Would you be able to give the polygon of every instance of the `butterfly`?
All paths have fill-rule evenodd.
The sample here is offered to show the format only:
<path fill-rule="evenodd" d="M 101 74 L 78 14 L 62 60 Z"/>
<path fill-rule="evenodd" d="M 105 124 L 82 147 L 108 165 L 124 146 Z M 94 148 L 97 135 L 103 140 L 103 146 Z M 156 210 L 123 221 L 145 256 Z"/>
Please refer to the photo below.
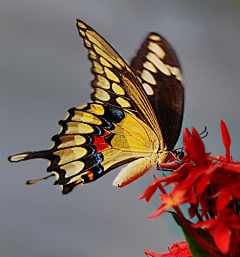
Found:
<path fill-rule="evenodd" d="M 69 109 L 66 118 L 58 122 L 61 127 L 60 133 L 52 137 L 53 145 L 50 149 L 33 152 L 26 152 L 10 156 L 8 161 L 15 162 L 38 158 L 46 159 L 50 163 L 46 171 L 52 174 L 39 180 L 31 180 L 26 183 L 31 184 L 47 178 L 56 175 L 56 180 L 54 184 L 62 186 L 62 193 L 65 194 L 82 185 L 96 180 L 115 168 L 127 164 L 120 172 L 112 184 L 117 187 L 122 187 L 141 177 L 152 167 L 159 169 L 159 164 L 165 162 L 169 157 L 169 153 L 174 147 L 178 139 L 182 124 L 184 104 L 184 88 L 180 65 L 176 55 L 169 43 L 162 37 L 156 33 L 150 33 L 143 43 L 129 66 L 125 62 L 109 43 L 90 27 L 81 20 L 77 20 L 77 29 L 88 51 L 88 57 L 91 61 L 93 78 L 91 83 L 93 90 L 91 97 L 92 101 L 82 106 Z"/>

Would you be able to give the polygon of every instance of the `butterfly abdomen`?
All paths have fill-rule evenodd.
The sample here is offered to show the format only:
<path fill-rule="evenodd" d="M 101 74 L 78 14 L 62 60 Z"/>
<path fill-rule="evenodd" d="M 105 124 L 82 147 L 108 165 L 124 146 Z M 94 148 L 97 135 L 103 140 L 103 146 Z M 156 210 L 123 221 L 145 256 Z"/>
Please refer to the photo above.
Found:
<path fill-rule="evenodd" d="M 135 180 L 142 176 L 147 172 L 150 171 L 148 170 L 154 166 L 155 166 L 153 162 L 153 155 L 135 160 L 130 163 L 120 171 L 118 175 L 113 182 L 113 186 L 118 187 L 123 187 L 129 184 Z"/>

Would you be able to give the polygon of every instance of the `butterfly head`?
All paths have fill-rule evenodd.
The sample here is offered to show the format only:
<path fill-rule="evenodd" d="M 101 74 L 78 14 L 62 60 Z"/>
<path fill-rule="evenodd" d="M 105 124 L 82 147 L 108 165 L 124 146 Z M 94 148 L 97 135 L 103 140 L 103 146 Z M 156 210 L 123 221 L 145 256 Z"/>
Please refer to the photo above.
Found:
<path fill-rule="evenodd" d="M 172 162 L 176 160 L 180 160 L 184 157 L 184 153 L 181 148 L 180 151 L 176 149 L 177 150 L 170 150 L 166 149 L 162 151 L 158 154 L 157 163 L 157 167 L 156 167 L 158 170 L 159 164 L 163 163 Z"/>
<path fill-rule="evenodd" d="M 164 159 L 165 164 L 167 162 L 171 162 L 176 160 L 180 160 L 184 157 L 184 153 L 182 148 L 178 148 L 180 149 L 180 151 L 177 149 L 169 151 L 168 150 L 168 154 L 165 160 Z"/>

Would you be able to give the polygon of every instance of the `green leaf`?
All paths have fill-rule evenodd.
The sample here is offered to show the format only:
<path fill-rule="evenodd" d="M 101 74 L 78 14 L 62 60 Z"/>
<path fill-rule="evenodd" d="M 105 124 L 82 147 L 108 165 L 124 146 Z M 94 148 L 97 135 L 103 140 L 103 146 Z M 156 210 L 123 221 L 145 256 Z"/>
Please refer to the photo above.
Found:
<path fill-rule="evenodd" d="M 182 230 L 186 241 L 188 245 L 190 251 L 193 257 L 212 257 L 212 255 L 205 250 L 198 242 L 195 238 L 189 231 L 185 225 L 182 220 L 178 215 L 178 214 L 174 212 L 168 211 L 173 217 L 175 221 L 179 226 Z M 202 229 L 194 229 L 201 238 L 211 245 L 214 246 L 211 240 L 206 232 Z M 222 254 L 218 252 L 217 254 L 220 256 L 224 256 Z M 188 222 L 191 224 L 191 223 L 189 220 Z"/>

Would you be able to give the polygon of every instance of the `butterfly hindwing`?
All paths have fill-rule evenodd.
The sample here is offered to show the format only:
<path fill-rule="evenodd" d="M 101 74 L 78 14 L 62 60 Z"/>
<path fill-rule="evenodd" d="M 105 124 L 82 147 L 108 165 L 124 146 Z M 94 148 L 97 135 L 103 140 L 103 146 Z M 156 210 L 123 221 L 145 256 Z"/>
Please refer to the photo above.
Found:
<path fill-rule="evenodd" d="M 10 157 L 10 161 L 15 161 L 39 158 L 43 158 L 49 160 L 49 166 L 46 171 L 56 174 L 57 179 L 54 183 L 64 186 L 62 191 L 65 195 L 80 185 L 96 180 L 114 168 L 132 160 L 146 156 L 158 149 L 153 149 L 152 142 L 154 139 L 156 148 L 158 147 L 158 140 L 156 136 L 146 124 L 139 119 L 131 112 L 123 110 L 119 110 L 101 103 L 89 103 L 84 106 L 70 109 L 67 116 L 64 120 L 58 121 L 62 128 L 59 134 L 52 137 L 54 143 L 53 147 L 48 150 L 36 152 L 29 152 Z M 31 184 L 31 181 L 27 183 Z"/>
<path fill-rule="evenodd" d="M 162 37 L 156 33 L 150 33 L 141 46 L 135 57 L 132 59 L 130 67 L 140 79 L 150 102 L 155 112 L 165 140 L 166 144 L 169 149 L 173 149 L 178 139 L 180 132 L 183 118 L 184 100 L 184 89 L 181 68 L 177 57 L 174 51 L 168 42 Z"/>

